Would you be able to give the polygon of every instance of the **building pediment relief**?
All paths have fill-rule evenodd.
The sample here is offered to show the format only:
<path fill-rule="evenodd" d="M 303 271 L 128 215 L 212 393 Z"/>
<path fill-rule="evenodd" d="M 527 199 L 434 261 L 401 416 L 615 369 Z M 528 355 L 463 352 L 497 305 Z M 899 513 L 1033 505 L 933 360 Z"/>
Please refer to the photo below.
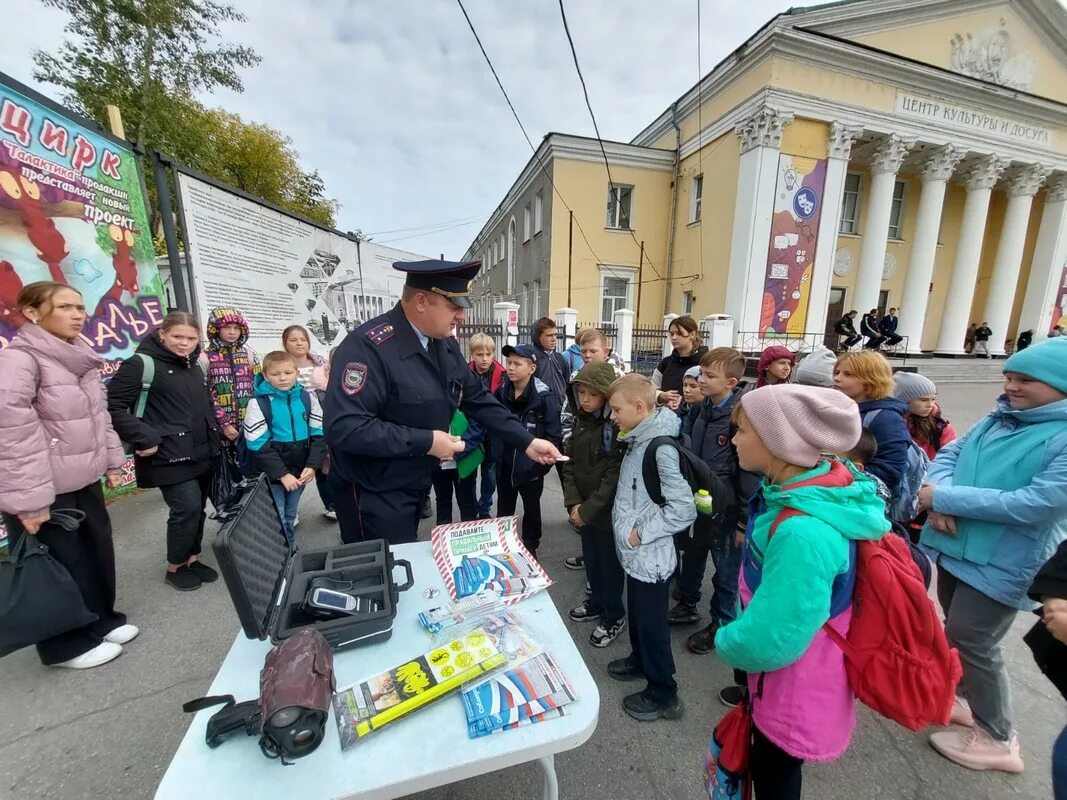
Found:
<path fill-rule="evenodd" d="M 959 32 L 953 35 L 951 42 L 951 68 L 959 73 L 1014 89 L 1028 90 L 1037 72 L 1037 63 L 1034 58 L 1018 50 L 1011 34 L 1002 20 L 1001 26 L 976 33 L 968 32 Z"/>

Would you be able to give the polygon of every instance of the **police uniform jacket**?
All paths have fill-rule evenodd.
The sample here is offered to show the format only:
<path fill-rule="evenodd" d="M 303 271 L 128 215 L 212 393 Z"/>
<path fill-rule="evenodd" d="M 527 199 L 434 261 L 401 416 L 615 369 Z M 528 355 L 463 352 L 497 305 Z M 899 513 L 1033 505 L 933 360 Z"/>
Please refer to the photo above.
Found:
<path fill-rule="evenodd" d="M 423 491 L 431 485 L 433 469 L 439 465 L 438 459 L 426 454 L 432 444 L 434 430 L 447 431 L 456 408 L 483 425 L 491 435 L 522 451 L 534 438 L 519 421 L 492 396 L 469 368 L 456 339 L 430 340 L 425 350 L 400 305 L 360 326 L 346 337 L 334 355 L 325 403 L 325 436 L 331 452 L 331 468 L 343 479 L 371 492 Z"/>

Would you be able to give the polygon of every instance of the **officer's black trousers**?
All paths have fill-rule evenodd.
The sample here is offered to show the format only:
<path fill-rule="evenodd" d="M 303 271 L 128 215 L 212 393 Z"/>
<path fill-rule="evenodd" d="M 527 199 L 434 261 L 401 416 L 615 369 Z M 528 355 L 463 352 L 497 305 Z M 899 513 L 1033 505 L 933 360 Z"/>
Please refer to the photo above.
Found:
<path fill-rule="evenodd" d="M 416 542 L 422 504 L 427 494 L 425 490 L 380 493 L 366 490 L 345 481 L 331 471 L 330 476 L 342 542 L 351 543 L 374 539 L 385 539 L 392 544 Z"/>

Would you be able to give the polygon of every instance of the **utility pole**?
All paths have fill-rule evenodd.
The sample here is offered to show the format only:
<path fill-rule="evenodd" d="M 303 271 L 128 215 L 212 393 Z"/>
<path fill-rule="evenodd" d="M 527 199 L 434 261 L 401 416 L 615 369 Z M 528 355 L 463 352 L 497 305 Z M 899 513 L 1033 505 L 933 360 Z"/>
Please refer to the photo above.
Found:
<path fill-rule="evenodd" d="M 365 241 L 372 241 L 371 237 L 364 236 L 361 230 L 357 229 L 356 231 L 349 231 L 348 236 L 355 242 L 357 251 L 357 266 L 359 278 L 360 294 L 360 323 L 367 321 L 366 304 L 366 297 L 364 287 L 361 258 L 361 243 Z"/>

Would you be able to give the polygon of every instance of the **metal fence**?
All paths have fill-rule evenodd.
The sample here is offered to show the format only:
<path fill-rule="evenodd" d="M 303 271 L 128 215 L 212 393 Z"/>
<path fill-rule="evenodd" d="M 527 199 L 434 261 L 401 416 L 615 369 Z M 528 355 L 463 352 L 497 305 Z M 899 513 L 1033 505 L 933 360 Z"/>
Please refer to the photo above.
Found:
<path fill-rule="evenodd" d="M 665 339 L 665 335 L 662 326 L 635 326 L 633 330 L 633 345 L 631 361 L 631 371 L 649 376 L 653 373 L 661 360 Z"/>
<path fill-rule="evenodd" d="M 459 342 L 465 356 L 468 351 L 468 347 L 470 339 L 475 333 L 485 333 L 498 341 L 503 335 L 503 325 L 495 322 L 488 322 L 486 323 L 466 320 L 456 328 L 456 338 Z M 500 355 L 498 352 L 497 356 L 499 359 Z"/>
<path fill-rule="evenodd" d="M 819 345 L 825 346 L 835 352 L 844 352 L 843 337 L 835 333 L 829 334 L 825 332 L 812 332 L 793 334 L 788 333 L 782 334 L 759 332 L 738 332 L 737 337 L 737 348 L 747 356 L 757 356 L 766 348 L 772 346 L 782 346 L 798 354 L 811 352 Z M 900 359 L 901 365 L 907 363 L 908 337 L 901 337 L 900 341 L 892 345 L 883 343 L 878 351 L 889 358 Z M 860 343 L 853 346 L 852 350 L 863 349 L 864 345 Z"/>

